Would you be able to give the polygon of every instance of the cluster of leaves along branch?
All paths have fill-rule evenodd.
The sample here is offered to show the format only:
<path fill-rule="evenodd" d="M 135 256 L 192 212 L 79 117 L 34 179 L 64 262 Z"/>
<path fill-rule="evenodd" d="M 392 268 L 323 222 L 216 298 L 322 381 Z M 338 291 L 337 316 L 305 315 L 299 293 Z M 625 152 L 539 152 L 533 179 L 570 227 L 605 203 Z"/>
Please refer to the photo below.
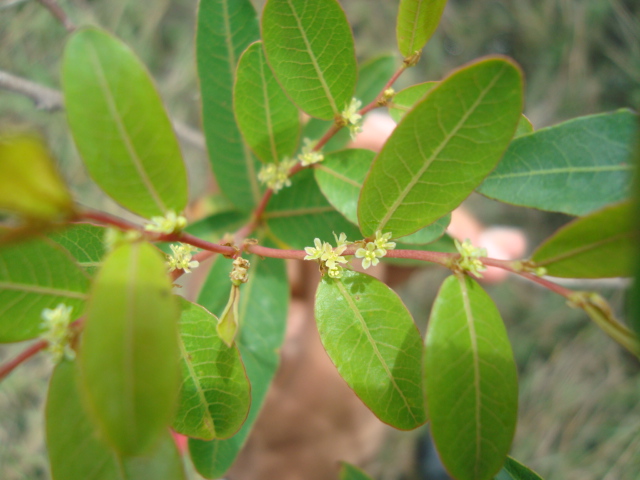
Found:
<path fill-rule="evenodd" d="M 629 109 L 588 116 L 536 131 L 523 114 L 523 79 L 519 67 L 507 57 L 480 58 L 442 78 L 394 92 L 394 80 L 419 61 L 420 51 L 437 27 L 446 0 L 401 0 L 397 20 L 398 58 L 386 55 L 357 65 L 350 25 L 336 0 L 268 0 L 259 19 L 249 0 L 201 0 L 197 20 L 197 68 L 200 82 L 204 133 L 216 182 L 233 207 L 187 225 L 183 214 L 189 199 L 185 165 L 167 114 L 147 70 L 125 44 L 98 27 L 77 28 L 68 36 L 62 60 L 62 83 L 69 130 L 90 175 L 104 192 L 141 219 L 136 223 L 82 207 L 72 199 L 41 140 L 27 134 L 5 132 L 0 141 L 0 208 L 10 213 L 0 232 L 0 342 L 18 342 L 40 338 L 19 357 L 2 367 L 2 377 L 39 350 L 48 349 L 56 360 L 46 404 L 46 435 L 53 479 L 184 479 L 181 460 L 171 438 L 170 428 L 189 437 L 189 456 L 205 478 L 218 478 L 230 467 L 250 432 L 278 366 L 278 351 L 283 342 L 289 297 L 284 259 L 316 262 L 323 274 L 316 296 L 315 315 L 322 342 L 341 376 L 380 420 L 404 431 L 429 423 L 435 444 L 447 471 L 457 480 L 540 478 L 508 456 L 516 424 L 518 388 L 512 350 L 497 308 L 476 280 L 486 266 L 501 267 L 562 295 L 632 354 L 640 356 L 639 322 L 623 325 L 597 293 L 568 290 L 548 277 L 599 278 L 632 276 L 638 224 L 633 224 L 631 157 L 638 119 Z M 502 202 L 572 215 L 577 218 L 542 244 L 528 260 L 495 260 L 467 243 L 453 246 L 443 235 L 453 210 L 474 191 Z M 399 258 L 438 264 L 453 271 L 439 289 L 424 340 L 399 297 L 381 281 L 351 268 Z M 349 137 L 361 128 L 362 115 L 375 108 L 387 108 L 399 124 L 378 154 L 363 149 L 344 149 Z M 183 299 L 171 283 L 211 256 L 214 263 L 195 303 Z M 345 464 L 342 478 L 366 478 L 365 474 Z"/>

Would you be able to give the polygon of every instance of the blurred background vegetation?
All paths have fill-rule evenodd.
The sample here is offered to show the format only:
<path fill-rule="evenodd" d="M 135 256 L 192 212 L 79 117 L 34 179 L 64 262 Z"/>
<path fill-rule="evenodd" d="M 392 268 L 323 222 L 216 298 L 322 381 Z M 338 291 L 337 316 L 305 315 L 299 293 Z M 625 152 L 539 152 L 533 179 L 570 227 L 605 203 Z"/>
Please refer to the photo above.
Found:
<path fill-rule="evenodd" d="M 567 307 L 563 301 L 527 283 L 514 280 L 489 289 L 508 325 L 520 371 L 520 418 L 512 455 L 550 480 L 640 480 L 640 365 L 593 326 L 584 315 Z M 491 52 L 510 56 L 522 65 L 527 83 L 526 112 L 537 129 L 576 116 L 640 105 L 640 1 L 628 0 L 449 0 L 440 28 L 425 49 L 420 64 L 399 80 L 398 88 L 417 82 L 439 79 L 456 66 Z M 116 33 L 133 48 L 154 75 L 171 117 L 199 129 L 199 103 L 193 46 L 196 0 L 63 0 L 59 2 L 76 24 L 98 24 Z M 45 357 L 36 357 L 0 384 L 0 479 L 5 480 L 48 479 L 43 433 L 42 407 L 51 366 Z M 59 89 L 59 64 L 67 31 L 35 0 L 0 0 L 0 72 L 7 72 Z M 30 125 L 43 133 L 60 162 L 65 176 L 82 199 L 95 190 L 78 160 L 65 125 L 64 113 L 38 111 L 30 100 L 0 88 L 0 126 Z M 398 0 L 341 0 L 354 30 L 359 61 L 395 50 L 395 20 Z M 567 217 L 511 207 L 475 196 L 466 204 L 485 223 L 519 226 L 527 232 L 531 249 L 565 221 Z M 425 268 L 400 291 L 417 318 L 425 322 L 439 283 L 447 272 Z M 381 479 L 400 478 L 399 464 L 413 464 L 415 433 L 391 444 L 374 467 Z M 206 153 L 187 143 L 182 146 L 192 174 L 192 185 L 196 194 L 205 188 L 201 173 L 207 169 Z M 583 289 L 602 289 L 624 318 L 624 282 L 613 282 L 576 285 Z M 16 355 L 25 345 L 0 346 L 0 362 Z M 87 203 L 100 208 L 115 209 L 108 200 L 94 194 Z M 255 0 L 258 9 L 265 1 Z"/>

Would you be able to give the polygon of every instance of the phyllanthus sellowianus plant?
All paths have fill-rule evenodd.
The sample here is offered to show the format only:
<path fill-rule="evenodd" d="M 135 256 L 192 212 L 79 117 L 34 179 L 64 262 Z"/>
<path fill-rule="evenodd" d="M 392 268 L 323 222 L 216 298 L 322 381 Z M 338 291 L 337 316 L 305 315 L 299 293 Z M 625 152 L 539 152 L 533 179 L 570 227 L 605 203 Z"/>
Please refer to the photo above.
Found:
<path fill-rule="evenodd" d="M 46 436 L 54 480 L 184 479 L 183 464 L 169 430 L 189 437 L 189 455 L 199 473 L 208 479 L 224 476 L 245 443 L 278 365 L 290 298 L 284 259 L 315 263 L 322 275 L 315 299 L 315 318 L 323 346 L 346 383 L 380 420 L 400 430 L 414 430 L 429 421 L 433 440 L 446 469 L 455 480 L 532 479 L 540 477 L 508 456 L 516 425 L 518 390 L 516 368 L 507 334 L 495 304 L 477 281 L 488 266 L 501 268 L 565 297 L 570 306 L 581 309 L 622 348 L 640 357 L 640 319 L 619 322 L 599 293 L 572 290 L 555 282 L 554 277 L 587 279 L 632 276 L 638 227 L 632 196 L 631 155 L 638 126 L 636 114 L 626 109 L 579 118 L 536 131 L 523 113 L 523 73 L 512 59 L 497 56 L 480 58 L 440 78 L 395 92 L 395 80 L 420 61 L 420 52 L 438 25 L 446 0 L 401 0 L 397 20 L 398 55 L 377 57 L 358 66 L 350 26 L 337 0 L 268 0 L 259 18 L 249 0 L 201 0 L 197 18 L 196 54 L 201 93 L 203 128 L 213 173 L 230 207 L 189 223 L 185 215 L 189 197 L 185 165 L 172 126 L 148 72 L 127 45 L 102 28 L 67 26 L 70 31 L 62 56 L 61 77 L 68 127 L 88 172 L 102 191 L 138 217 L 137 222 L 83 207 L 81 198 L 72 198 L 41 139 L 21 132 L 4 132 L 0 140 L 0 208 L 8 214 L 0 231 L 0 342 L 37 341 L 0 369 L 1 378 L 38 351 L 47 350 L 55 362 L 46 405 Z M 498 260 L 467 241 L 455 242 L 445 235 L 453 210 L 474 191 L 503 202 L 577 217 L 539 246 L 527 260 Z M 365 271 L 391 259 L 434 263 L 452 272 L 438 291 L 424 339 L 397 293 Z M 344 146 L 362 130 L 363 115 L 380 107 L 399 123 L 379 153 Z M 194 303 L 173 283 L 213 257 L 214 262 Z M 363 472 L 344 463 L 341 479 L 367 478 Z"/>

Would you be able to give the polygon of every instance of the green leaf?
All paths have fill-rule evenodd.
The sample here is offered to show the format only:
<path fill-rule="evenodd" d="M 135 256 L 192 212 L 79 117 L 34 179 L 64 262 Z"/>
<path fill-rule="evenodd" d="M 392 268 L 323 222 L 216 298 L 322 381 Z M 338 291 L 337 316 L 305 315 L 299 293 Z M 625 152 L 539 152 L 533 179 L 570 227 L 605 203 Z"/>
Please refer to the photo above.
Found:
<path fill-rule="evenodd" d="M 202 239 L 212 242 L 219 242 L 226 233 L 234 233 L 245 224 L 249 219 L 247 215 L 243 213 L 235 211 L 225 211 L 208 216 L 189 225 L 185 230 L 189 233 Z"/>
<path fill-rule="evenodd" d="M 438 26 L 443 11 L 446 4 L 446 0 L 401 0 L 399 8 L 397 23 L 397 40 L 399 49 L 404 57 L 409 57 L 421 51 Z"/>
<path fill-rule="evenodd" d="M 522 115 L 515 134 L 514 137 L 515 138 L 532 133 L 534 132 L 534 128 L 530 120 L 524 115 Z"/>
<path fill-rule="evenodd" d="M 179 384 L 179 373 L 177 327 L 179 312 L 175 298 L 171 294 L 171 282 L 167 274 L 163 256 L 149 243 L 122 244 L 108 255 L 95 279 L 87 309 L 85 326 L 81 345 L 80 368 L 87 404 L 104 438 L 122 455 L 138 455 L 153 448 L 172 420 Z"/>
<path fill-rule="evenodd" d="M 89 278 L 76 263 L 70 253 L 59 245 L 42 236 L 28 241 L 0 248 L 0 342 L 17 342 L 37 337 L 42 331 L 41 325 L 42 321 L 41 314 L 44 308 L 54 309 L 60 303 L 73 307 L 72 315 L 74 319 L 82 314 L 89 285 Z"/>
<path fill-rule="evenodd" d="M 101 263 L 102 258 L 106 252 L 106 248 L 104 242 L 105 228 L 89 224 L 81 224 L 79 225 L 74 225 L 61 231 L 50 234 L 49 238 L 69 252 L 69 253 L 86 272 L 92 274 L 97 270 Z"/>
<path fill-rule="evenodd" d="M 421 99 L 425 96 L 428 91 L 437 86 L 439 82 L 432 81 L 430 82 L 426 82 L 411 86 L 402 90 L 395 95 L 388 108 L 390 116 L 392 117 L 394 121 L 399 122 L 412 107 Z"/>
<path fill-rule="evenodd" d="M 250 407 L 250 386 L 237 347 L 229 348 L 221 341 L 216 331 L 217 318 L 203 307 L 180 298 L 182 312 L 179 326 L 182 378 L 178 406 L 173 425 L 174 430 L 187 436 L 210 440 L 214 438 L 226 438 L 237 432 L 246 418 Z"/>
<path fill-rule="evenodd" d="M 314 167 L 315 178 L 321 191 L 334 208 L 344 215 L 348 220 L 357 225 L 357 203 L 364 180 L 376 153 L 369 150 L 361 149 L 347 149 L 331 153 L 326 155 L 324 161 Z"/>
<path fill-rule="evenodd" d="M 315 314 L 321 340 L 328 354 L 341 375 L 358 396 L 379 419 L 399 429 L 406 430 L 416 428 L 426 421 L 420 364 L 422 357 L 421 337 L 410 314 L 397 295 L 383 283 L 368 275 L 346 270 L 341 279 L 323 278 L 316 293 Z"/>
<path fill-rule="evenodd" d="M 589 215 L 575 220 L 562 228 L 535 250 L 532 256 L 532 261 L 546 269 L 548 275 L 566 278 L 599 278 L 629 276 L 633 274 L 633 263 L 629 260 L 634 257 L 640 237 L 637 227 L 632 221 L 635 208 L 629 201 L 618 205 L 606 207 Z"/>
<path fill-rule="evenodd" d="M 279 364 L 279 350 L 284 339 L 289 298 L 289 287 L 283 261 L 269 258 L 261 259 L 255 255 L 247 258 L 251 264 L 248 283 L 241 285 L 239 314 L 241 327 L 236 342 L 241 354 L 251 386 L 251 408 L 245 423 L 236 435 L 226 440 L 205 441 L 190 439 L 189 446 L 192 459 L 199 473 L 208 478 L 219 478 L 228 470 L 243 446 L 261 408 L 269 386 Z M 232 268 L 231 260 L 218 256 L 197 301 L 210 311 L 221 313 L 227 302 L 230 286 L 228 275 Z"/>
<path fill-rule="evenodd" d="M 342 232 L 346 233 L 348 238 L 359 238 L 360 234 L 357 228 L 331 206 L 320 191 L 315 181 L 313 173 L 310 169 L 302 170 L 292 178 L 292 186 L 284 189 L 272 197 L 266 210 L 264 217 L 273 234 L 281 241 L 292 248 L 300 249 L 313 244 L 313 239 L 317 237 L 325 241 L 334 241 L 333 232 L 337 234 Z"/>
<path fill-rule="evenodd" d="M 357 72 L 353 37 L 344 12 L 336 0 L 319 0 L 311 2 L 304 0 L 268 0 L 264 8 L 262 19 L 262 33 L 266 55 L 270 65 L 283 88 L 294 102 L 309 115 L 327 120 L 334 119 L 350 102 L 356 86 Z"/>
<path fill-rule="evenodd" d="M 444 216 L 460 204 L 480 183 L 495 166 L 512 138 L 521 115 L 522 103 L 522 81 L 519 68 L 503 58 L 489 58 L 474 63 L 455 72 L 428 93 L 400 122 L 374 162 L 362 189 L 358 209 L 359 225 L 366 238 L 379 230 L 393 233 L 396 238 L 412 233 Z"/>
<path fill-rule="evenodd" d="M 9 134 L 0 132 L 0 210 L 11 212 L 30 219 L 41 220 L 57 220 L 61 217 L 69 216 L 74 210 L 73 201 L 67 188 L 55 168 L 53 159 L 40 138 L 30 135 Z"/>
<path fill-rule="evenodd" d="M 543 480 L 540 476 L 530 469 L 508 456 L 502 469 L 494 478 L 494 480 Z"/>
<path fill-rule="evenodd" d="M 478 191 L 487 197 L 513 204 L 574 215 L 585 215 L 606 205 L 626 199 L 630 195 L 632 172 L 633 168 L 629 159 L 636 138 L 637 126 L 637 116 L 629 110 L 620 110 L 615 112 L 588 116 L 575 119 L 550 127 L 542 129 L 514 140 L 499 165 L 487 178 Z"/>
<path fill-rule="evenodd" d="M 516 423 L 518 392 L 516 368 L 506 331 L 495 304 L 476 282 L 467 276 L 451 276 L 443 283 L 433 306 L 425 341 L 424 371 L 428 414 L 430 419 L 432 435 L 441 459 L 450 474 L 458 480 L 486 480 L 492 478 L 502 466 L 511 445 Z"/>
<path fill-rule="evenodd" d="M 451 221 L 451 214 L 447 214 L 430 225 L 412 234 L 402 238 L 402 243 L 412 245 L 427 245 L 437 240 L 443 236 Z"/>
<path fill-rule="evenodd" d="M 100 440 L 93 424 L 84 410 L 81 400 L 81 396 L 77 383 L 76 364 L 64 360 L 54 370 L 50 383 L 46 408 L 46 424 L 47 446 L 53 480 L 181 480 L 185 478 L 182 462 L 169 431 L 165 432 L 157 449 L 147 457 L 119 458 L 116 453 Z"/>
<path fill-rule="evenodd" d="M 387 83 L 395 73 L 396 67 L 396 55 L 386 54 L 371 59 L 362 64 L 359 69 L 358 80 L 354 96 L 361 101 L 364 106 L 375 100 Z"/>
<path fill-rule="evenodd" d="M 111 35 L 95 28 L 82 28 L 73 33 L 65 47 L 62 69 L 62 83 L 68 122 L 76 144 L 91 176 L 102 189 L 123 206 L 144 217 L 164 214 L 170 210 L 181 212 L 186 206 L 188 198 L 186 171 L 177 141 L 163 104 L 147 71 L 129 47 Z"/>
<path fill-rule="evenodd" d="M 341 462 L 340 476 L 340 480 L 373 480 L 368 475 L 358 468 L 345 462 Z"/>
<path fill-rule="evenodd" d="M 291 157 L 295 154 L 298 144 L 300 132 L 299 112 L 283 91 L 266 62 L 262 47 L 262 42 L 258 41 L 250 45 L 239 60 L 234 88 L 234 109 L 236 120 L 246 142 L 260 160 L 264 162 L 278 162 L 286 157 Z"/>
<path fill-rule="evenodd" d="M 250 0 L 209 0 L 199 2 L 196 38 L 196 50 L 197 68 L 202 100 L 203 128 L 212 168 L 221 190 L 240 210 L 251 211 L 259 202 L 262 190 L 257 180 L 257 172 L 261 164 L 252 154 L 243 141 L 236 123 L 232 107 L 233 101 L 232 88 L 235 80 L 236 66 L 242 52 L 253 42 L 259 39 L 259 26 L 256 13 Z"/>

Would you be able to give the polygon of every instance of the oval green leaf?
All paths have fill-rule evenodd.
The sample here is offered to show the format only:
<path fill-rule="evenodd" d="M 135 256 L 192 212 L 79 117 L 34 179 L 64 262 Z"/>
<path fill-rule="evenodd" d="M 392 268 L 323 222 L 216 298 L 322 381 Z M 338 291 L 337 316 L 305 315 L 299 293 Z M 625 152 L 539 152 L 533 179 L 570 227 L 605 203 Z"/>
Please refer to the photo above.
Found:
<path fill-rule="evenodd" d="M 79 266 L 88 273 L 92 274 L 97 270 L 106 251 L 104 240 L 106 228 L 89 224 L 80 224 L 49 235 L 49 238 L 66 250 L 76 261 Z"/>
<path fill-rule="evenodd" d="M 433 306 L 425 341 L 424 371 L 428 414 L 430 419 L 432 436 L 443 463 L 450 474 L 458 480 L 487 480 L 493 477 L 503 465 L 513 438 L 517 417 L 518 388 L 516 367 L 506 331 L 495 304 L 476 282 L 467 276 L 451 276 L 443 283 Z"/>
<path fill-rule="evenodd" d="M 319 332 L 324 347 L 343 378 L 371 411 L 381 420 L 398 429 L 407 430 L 416 428 L 426 421 L 421 374 L 422 348 L 420 335 L 410 314 L 398 296 L 383 283 L 368 275 L 346 270 L 341 279 L 322 278 L 316 295 L 315 314 Z"/>
<path fill-rule="evenodd" d="M 499 165 L 487 178 L 477 191 L 488 197 L 507 203 L 573 215 L 585 215 L 608 204 L 621 201 L 629 197 L 631 191 L 633 167 L 629 161 L 637 136 L 637 116 L 629 110 L 620 110 L 616 112 L 588 116 L 575 119 L 550 127 L 539 129 L 534 133 L 517 138 L 512 142 Z"/>
<path fill-rule="evenodd" d="M 357 69 L 353 37 L 344 12 L 336 0 L 317 0 L 312 2 L 305 0 L 268 0 L 264 8 L 262 19 L 262 35 L 266 54 L 270 65 L 283 88 L 294 102 L 304 111 L 314 117 L 329 120 L 340 114 L 350 102 L 354 92 L 357 78 Z"/>
<path fill-rule="evenodd" d="M 409 57 L 421 51 L 436 30 L 446 4 L 446 0 L 401 0 L 399 8 L 396 33 L 399 50 L 404 57 Z"/>
<path fill-rule="evenodd" d="M 177 141 L 163 104 L 147 71 L 129 47 L 108 33 L 95 28 L 84 28 L 76 31 L 69 39 L 64 52 L 62 70 L 62 83 L 68 122 L 77 147 L 91 176 L 104 191 L 123 206 L 144 217 L 165 214 L 169 209 L 179 213 L 185 208 L 188 199 L 186 171 Z"/>
<path fill-rule="evenodd" d="M 539 475 L 532 470 L 508 456 L 502 469 L 494 478 L 494 480 L 544 480 Z"/>
<path fill-rule="evenodd" d="M 185 435 L 206 440 L 229 437 L 238 431 L 248 414 L 250 403 L 250 385 L 237 347 L 228 348 L 216 333 L 217 318 L 203 307 L 179 298 L 182 310 L 179 326 L 180 336 L 179 341 L 181 357 L 182 381 L 178 402 L 178 406 L 173 424 L 173 429 Z"/>
<path fill-rule="evenodd" d="M 340 480 L 373 480 L 367 474 L 360 469 L 356 467 L 345 462 L 341 462 L 341 467 L 339 476 Z"/>
<path fill-rule="evenodd" d="M 562 228 L 535 250 L 531 258 L 537 265 L 545 268 L 548 275 L 566 278 L 601 278 L 627 276 L 632 276 L 634 264 L 629 260 L 634 258 L 640 235 L 633 221 L 635 208 L 629 201 L 618 205 L 606 207 L 585 217 L 579 218 Z"/>
<path fill-rule="evenodd" d="M 191 439 L 188 444 L 193 462 L 199 473 L 207 478 L 221 478 L 230 467 L 244 445 L 263 404 L 266 393 L 279 364 L 279 350 L 284 339 L 289 298 L 289 287 L 284 262 L 277 259 L 261 259 L 255 255 L 247 258 L 251 263 L 248 282 L 241 287 L 239 312 L 241 328 L 236 339 L 236 344 L 241 354 L 251 386 L 251 407 L 248 417 L 239 432 L 229 439 L 206 441 Z M 228 274 L 232 268 L 231 261 L 218 255 L 197 301 L 210 311 L 221 313 L 227 303 L 230 285 Z"/>
<path fill-rule="evenodd" d="M 169 432 L 165 432 L 158 447 L 149 456 L 121 458 L 105 443 L 101 441 L 91 420 L 85 411 L 81 401 L 81 396 L 77 383 L 77 370 L 74 362 L 62 361 L 54 370 L 50 383 L 46 407 L 46 427 L 47 447 L 51 468 L 52 480 L 181 480 L 185 478 L 181 459 Z"/>
<path fill-rule="evenodd" d="M 258 41 L 250 45 L 239 60 L 234 88 L 234 111 L 238 126 L 246 142 L 260 160 L 264 162 L 278 162 L 286 157 L 292 157 L 295 153 L 298 145 L 300 130 L 299 112 L 283 91 L 266 62 L 263 51 L 262 42 Z"/>
<path fill-rule="evenodd" d="M 350 240 L 360 238 L 359 230 L 341 214 L 328 202 L 319 189 L 312 171 L 307 169 L 301 171 L 292 178 L 292 186 L 284 189 L 272 197 L 264 215 L 268 225 L 275 236 L 281 241 L 292 248 L 301 249 L 312 244 L 315 236 L 324 241 L 334 241 L 333 232 L 337 234 L 344 232 Z"/>
<path fill-rule="evenodd" d="M 94 282 L 88 304 L 80 356 L 80 371 L 87 404 L 103 436 L 117 452 L 127 456 L 143 454 L 153 448 L 172 420 L 179 386 L 179 361 L 177 335 L 179 312 L 175 298 L 171 294 L 171 282 L 167 274 L 163 256 L 149 243 L 122 244 L 107 256 Z"/>
<path fill-rule="evenodd" d="M 402 90 L 395 95 L 390 103 L 388 108 L 390 116 L 392 117 L 394 121 L 399 122 L 412 107 L 421 99 L 425 96 L 428 91 L 437 86 L 439 82 L 432 81 L 418 84 L 408 87 Z"/>
<path fill-rule="evenodd" d="M 62 217 L 68 216 L 72 213 L 74 208 L 71 196 L 55 167 L 53 159 L 40 138 L 30 135 L 0 134 L 0 210 L 11 212 L 27 218 L 39 220 L 58 220 Z"/>
<path fill-rule="evenodd" d="M 233 87 L 235 79 L 237 62 L 244 50 L 253 42 L 259 39 L 259 25 L 255 10 L 250 0 L 210 0 L 199 2 L 197 21 L 196 44 L 196 55 L 198 75 L 202 100 L 203 128 L 210 159 L 217 182 L 221 190 L 235 206 L 245 211 L 251 211 L 258 203 L 263 193 L 257 178 L 260 163 L 252 154 L 248 146 L 244 143 L 233 113 Z"/>
<path fill-rule="evenodd" d="M 78 265 L 68 250 L 51 240 L 44 237 L 38 237 L 25 242 L 0 247 L 0 342 L 17 342 L 37 337 L 41 332 L 42 319 L 41 314 L 45 308 L 54 309 L 61 303 L 73 307 L 72 318 L 77 318 L 82 314 L 89 287 L 89 277 Z"/>
<path fill-rule="evenodd" d="M 374 162 L 363 187 L 358 206 L 359 225 L 365 237 L 373 235 L 377 230 L 393 232 L 395 238 L 410 234 L 442 217 L 460 204 L 482 181 L 498 162 L 513 136 L 521 114 L 522 104 L 522 80 L 520 70 L 509 61 L 501 58 L 491 58 L 478 61 L 455 72 L 431 90 L 400 122 Z"/>

